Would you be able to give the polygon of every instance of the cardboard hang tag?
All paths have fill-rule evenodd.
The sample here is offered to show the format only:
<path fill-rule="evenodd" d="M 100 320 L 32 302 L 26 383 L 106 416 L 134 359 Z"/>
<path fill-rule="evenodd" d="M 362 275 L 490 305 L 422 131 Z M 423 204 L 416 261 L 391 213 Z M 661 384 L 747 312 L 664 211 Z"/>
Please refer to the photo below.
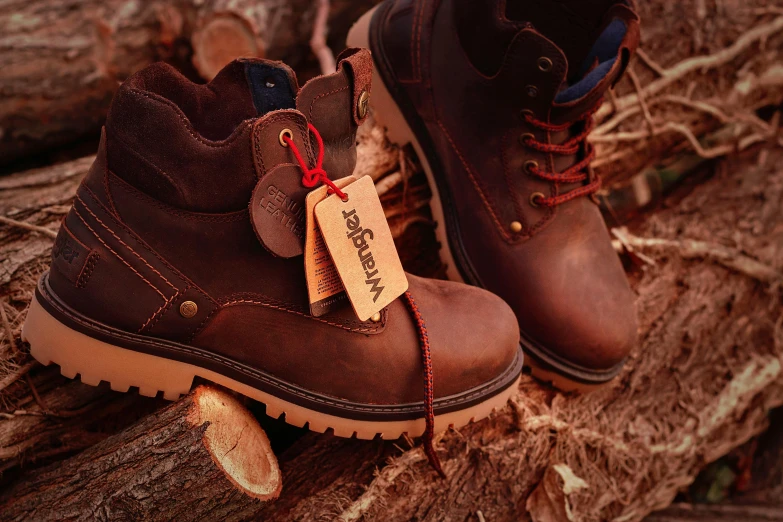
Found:
<path fill-rule="evenodd" d="M 315 205 L 315 216 L 327 247 L 358 318 L 365 321 L 388 305 L 408 289 L 408 282 L 401 263 L 385 216 L 372 179 L 367 175 L 341 188 L 349 198 L 344 202 L 334 193 Z"/>
<path fill-rule="evenodd" d="M 324 241 L 314 214 L 315 206 L 327 197 L 329 187 L 324 185 L 312 190 L 305 198 L 305 234 L 304 257 L 305 273 L 308 291 L 311 315 L 319 317 L 334 309 L 348 298 L 339 275 Z M 356 180 L 352 175 L 334 181 L 335 185 L 341 189 Z"/>

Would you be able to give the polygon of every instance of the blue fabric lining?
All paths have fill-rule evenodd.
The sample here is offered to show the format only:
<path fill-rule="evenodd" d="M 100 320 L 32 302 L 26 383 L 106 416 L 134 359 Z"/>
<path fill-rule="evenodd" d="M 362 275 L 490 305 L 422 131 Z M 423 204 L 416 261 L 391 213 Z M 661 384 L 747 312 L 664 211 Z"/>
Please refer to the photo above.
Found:
<path fill-rule="evenodd" d="M 275 110 L 295 108 L 295 100 L 293 91 L 286 71 L 265 63 L 258 63 L 248 62 L 245 67 L 246 76 L 248 80 L 254 104 L 259 116 Z"/>
<path fill-rule="evenodd" d="M 614 19 L 604 30 L 592 47 L 581 67 L 580 74 L 581 79 L 575 83 L 560 91 L 555 98 L 555 102 L 564 103 L 578 99 L 590 92 L 609 72 L 617 59 L 617 52 L 627 31 L 625 23 L 619 19 Z M 599 65 L 590 71 L 590 68 L 597 58 Z"/>

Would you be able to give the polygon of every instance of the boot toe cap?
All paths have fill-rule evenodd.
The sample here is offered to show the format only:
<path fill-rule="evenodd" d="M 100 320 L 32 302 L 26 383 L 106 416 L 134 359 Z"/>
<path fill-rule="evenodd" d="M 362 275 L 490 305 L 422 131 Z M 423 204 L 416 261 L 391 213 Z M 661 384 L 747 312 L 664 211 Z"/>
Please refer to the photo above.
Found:
<path fill-rule="evenodd" d="M 484 290 L 457 283 L 409 277 L 410 290 L 423 316 L 430 343 L 436 398 L 459 394 L 501 380 L 512 382 L 518 375 L 512 375 L 514 367 L 521 365 L 518 323 L 513 310 L 500 298 Z"/>

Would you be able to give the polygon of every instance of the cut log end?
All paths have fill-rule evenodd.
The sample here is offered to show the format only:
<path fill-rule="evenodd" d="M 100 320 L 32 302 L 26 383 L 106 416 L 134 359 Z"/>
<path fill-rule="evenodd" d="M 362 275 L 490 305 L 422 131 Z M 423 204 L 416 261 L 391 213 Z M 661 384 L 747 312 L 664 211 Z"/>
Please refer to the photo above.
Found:
<path fill-rule="evenodd" d="M 247 57 L 263 58 L 266 53 L 265 46 L 257 37 L 247 21 L 231 13 L 217 13 L 202 21 L 199 28 L 194 31 L 191 40 L 193 51 L 193 65 L 202 77 L 207 80 L 212 80 L 225 65 L 236 58 Z"/>
<path fill-rule="evenodd" d="M 215 463 L 235 486 L 249 496 L 262 500 L 270 500 L 278 497 L 282 487 L 282 477 L 268 438 L 255 419 L 235 398 L 225 391 L 212 387 L 204 386 L 197 389 L 194 393 L 193 407 L 190 413 L 190 421 L 196 425 L 209 424 L 205 432 L 203 441 L 207 450 Z"/>

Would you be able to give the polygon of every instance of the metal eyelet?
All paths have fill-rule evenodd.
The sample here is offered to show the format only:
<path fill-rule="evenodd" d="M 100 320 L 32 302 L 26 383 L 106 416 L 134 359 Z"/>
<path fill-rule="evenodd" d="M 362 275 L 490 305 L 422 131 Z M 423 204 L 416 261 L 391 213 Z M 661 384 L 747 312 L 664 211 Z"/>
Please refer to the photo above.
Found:
<path fill-rule="evenodd" d="M 528 97 L 533 98 L 537 97 L 538 93 L 538 88 L 533 85 L 529 85 L 525 87 L 525 93 L 526 93 Z"/>
<path fill-rule="evenodd" d="M 517 221 L 513 221 L 510 225 L 510 229 L 512 233 L 518 233 L 522 231 L 522 225 L 521 223 Z"/>
<path fill-rule="evenodd" d="M 537 169 L 539 165 L 537 161 L 533 160 L 528 160 L 524 162 L 524 168 L 527 172 L 531 172 L 532 174 L 533 169 Z"/>
<path fill-rule="evenodd" d="M 535 140 L 535 135 L 531 133 L 523 133 L 523 134 L 519 136 L 519 143 L 523 145 L 527 145 L 527 142 L 534 140 Z"/>
<path fill-rule="evenodd" d="M 535 192 L 530 195 L 529 201 L 531 205 L 535 208 L 539 207 L 540 205 L 537 201 L 545 198 L 544 194 L 540 192 Z"/>
<path fill-rule="evenodd" d="M 524 109 L 520 111 L 520 118 L 524 120 L 526 120 L 529 116 L 529 118 L 533 118 L 534 117 L 534 113 L 532 110 L 528 109 Z"/>
<path fill-rule="evenodd" d="M 551 70 L 553 65 L 553 64 L 552 60 L 547 57 L 540 57 L 537 61 L 538 68 L 543 72 L 547 72 Z"/>
<path fill-rule="evenodd" d="M 279 135 L 279 140 L 280 144 L 284 147 L 288 147 L 288 145 L 284 139 L 286 135 L 289 139 L 293 140 L 293 134 L 291 130 L 287 128 L 286 128 L 282 130 L 281 131 Z"/>

